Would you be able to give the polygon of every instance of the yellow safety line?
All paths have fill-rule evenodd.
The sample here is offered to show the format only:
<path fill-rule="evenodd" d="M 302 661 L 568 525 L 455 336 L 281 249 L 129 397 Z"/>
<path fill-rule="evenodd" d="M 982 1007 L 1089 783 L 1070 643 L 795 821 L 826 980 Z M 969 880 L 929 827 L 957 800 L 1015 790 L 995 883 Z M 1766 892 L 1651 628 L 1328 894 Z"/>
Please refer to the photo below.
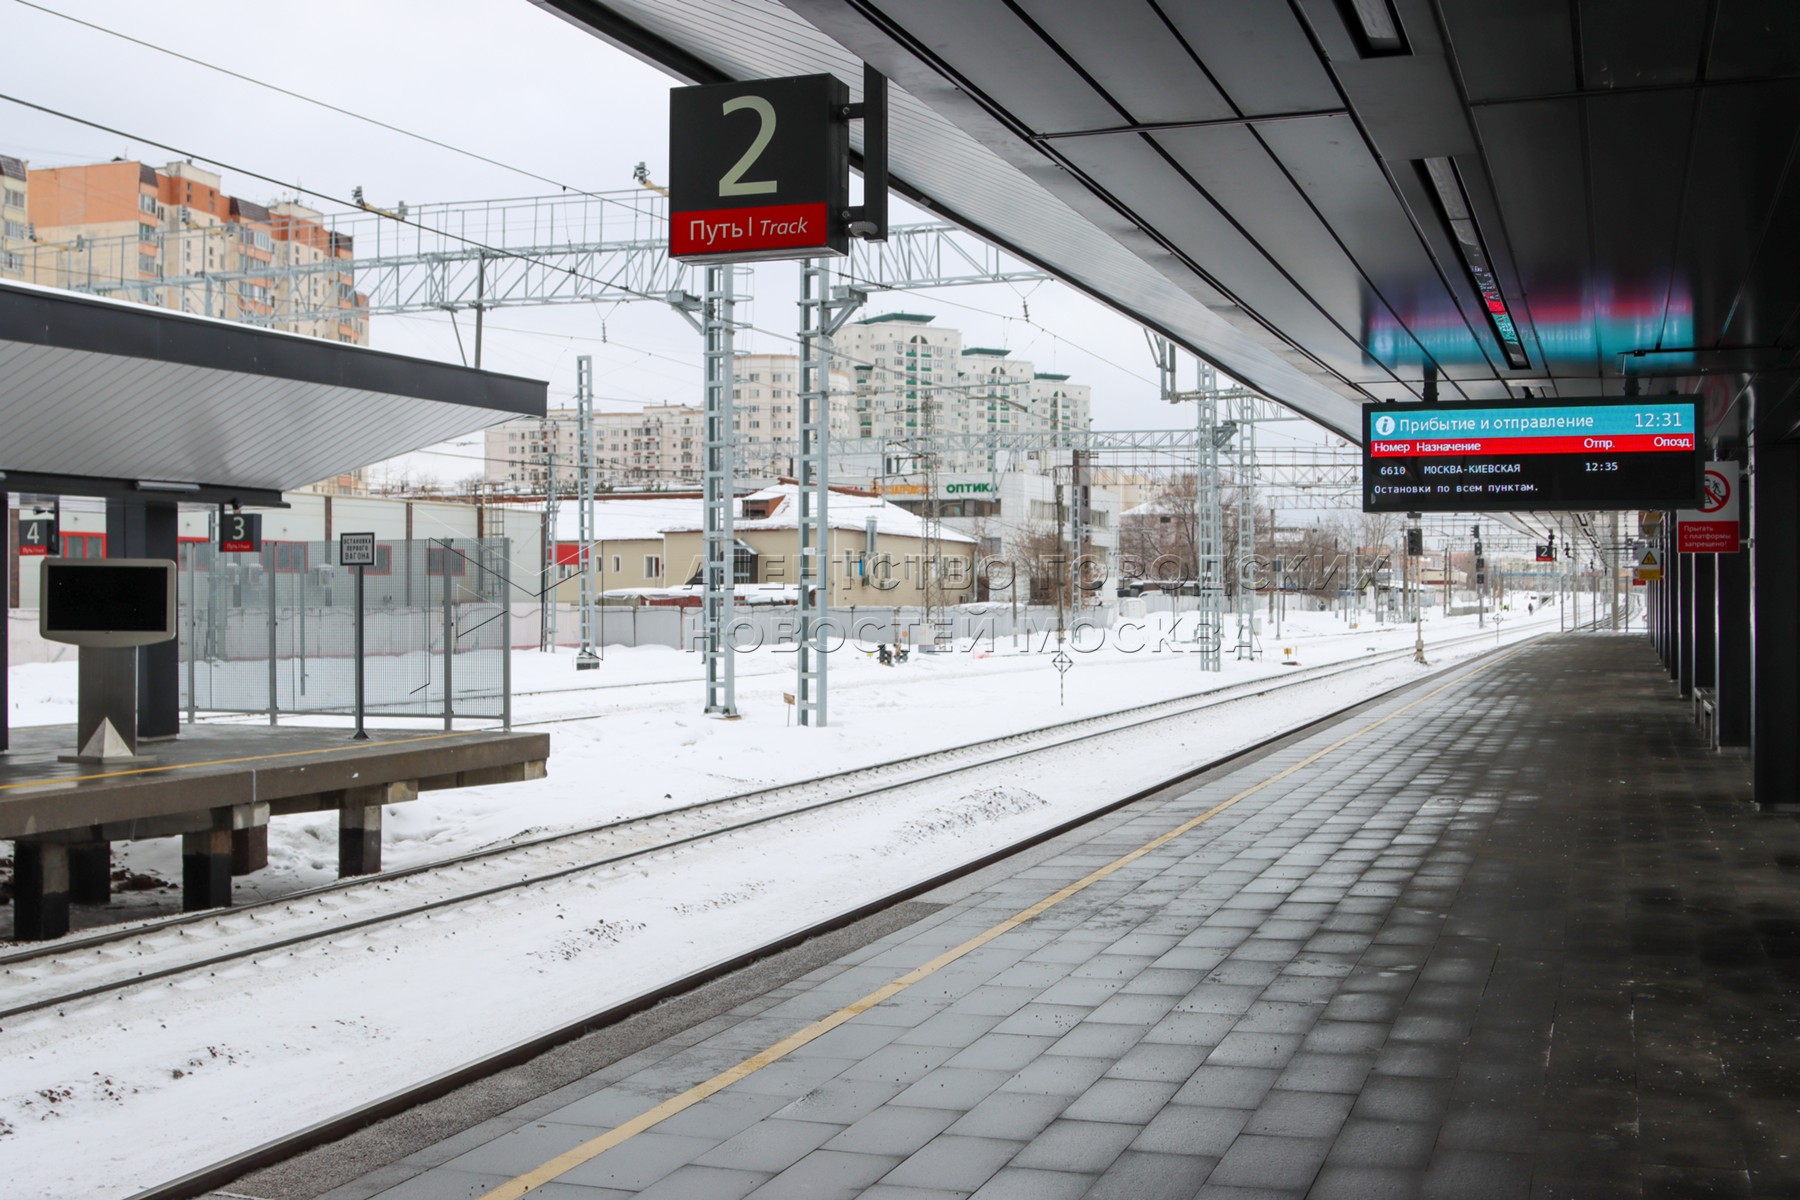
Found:
<path fill-rule="evenodd" d="M 1515 649 L 1439 687 L 1295 763 L 1271 775 L 951 949 L 735 1065 L 594 1138 L 481 1195 L 477 1200 L 514 1200 L 572 1170 L 769 1065 L 930 976 L 945 967 L 1192 830 L 1226 810 L 1400 716 L 1406 712 L 1520 652 Z"/>
<path fill-rule="evenodd" d="M 250 755 L 242 757 L 162 765 L 51 779 L 0 784 L 0 791 L 36 787 L 53 787 L 82 782 L 142 774 L 237 764 L 254 761 L 336 752 L 342 750 L 363 750 L 464 736 L 472 733 L 491 732 L 486 730 L 465 730 L 381 741 L 353 742 L 348 740 L 341 746 L 328 746 L 309 749 Z"/>

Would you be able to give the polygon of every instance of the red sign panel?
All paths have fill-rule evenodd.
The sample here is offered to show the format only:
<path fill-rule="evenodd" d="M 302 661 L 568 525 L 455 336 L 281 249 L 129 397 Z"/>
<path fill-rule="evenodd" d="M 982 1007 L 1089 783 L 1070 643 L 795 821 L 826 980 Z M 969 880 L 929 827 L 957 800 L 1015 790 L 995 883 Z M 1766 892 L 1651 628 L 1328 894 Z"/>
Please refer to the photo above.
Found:
<path fill-rule="evenodd" d="M 792 250 L 829 248 L 828 206 L 822 202 L 676 213 L 671 216 L 671 256 L 679 258 L 697 256 L 759 254 Z"/>

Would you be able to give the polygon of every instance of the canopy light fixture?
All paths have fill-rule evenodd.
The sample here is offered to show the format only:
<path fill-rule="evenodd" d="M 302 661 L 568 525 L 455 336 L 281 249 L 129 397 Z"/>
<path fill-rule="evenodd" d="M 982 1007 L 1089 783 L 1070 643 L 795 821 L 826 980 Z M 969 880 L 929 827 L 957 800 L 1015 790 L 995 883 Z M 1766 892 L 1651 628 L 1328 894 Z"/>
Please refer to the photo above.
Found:
<path fill-rule="evenodd" d="M 1389 0 L 1339 0 L 1339 4 L 1349 21 L 1352 34 L 1360 44 L 1359 48 L 1365 57 L 1384 57 L 1410 54 L 1410 50 Z"/>
<path fill-rule="evenodd" d="M 1425 181 L 1435 197 L 1440 216 L 1448 228 L 1470 278 L 1478 293 L 1485 313 L 1510 369 L 1526 369 L 1530 366 L 1517 325 L 1492 267 L 1492 260 L 1474 217 L 1465 187 L 1453 162 L 1447 156 L 1421 159 L 1418 164 Z"/>
<path fill-rule="evenodd" d="M 187 493 L 196 493 L 201 490 L 199 484 L 195 483 L 139 480 L 135 484 L 136 490 L 150 492 Z"/>

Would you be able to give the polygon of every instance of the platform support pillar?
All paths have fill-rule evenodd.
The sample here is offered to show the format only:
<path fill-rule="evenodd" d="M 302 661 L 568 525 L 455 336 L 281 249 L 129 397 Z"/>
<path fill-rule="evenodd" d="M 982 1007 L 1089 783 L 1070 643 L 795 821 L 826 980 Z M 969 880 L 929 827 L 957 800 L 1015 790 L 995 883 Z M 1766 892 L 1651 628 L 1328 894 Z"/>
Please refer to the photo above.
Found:
<path fill-rule="evenodd" d="M 1752 468 L 1752 583 L 1753 795 L 1762 807 L 1792 807 L 1800 797 L 1800 740 L 1794 733 L 1800 726 L 1800 624 L 1794 620 L 1794 598 L 1800 588 L 1800 526 L 1793 518 L 1800 509 L 1800 445 L 1784 443 L 1755 444 Z"/>
<path fill-rule="evenodd" d="M 1718 746 L 1746 747 L 1751 743 L 1752 690 L 1751 653 L 1750 553 L 1742 549 L 1739 553 L 1717 555 L 1716 670 L 1717 705 L 1716 726 Z"/>
<path fill-rule="evenodd" d="M 406 802 L 417 797 L 417 781 L 397 781 L 391 783 L 347 790 L 339 816 L 339 877 L 378 873 L 381 869 L 381 835 L 384 804 Z"/>
<path fill-rule="evenodd" d="M 14 937 L 22 941 L 41 941 L 61 937 L 69 931 L 70 909 L 68 848 L 64 843 L 20 840 L 14 844 Z"/>
<path fill-rule="evenodd" d="M 232 830 L 231 874 L 235 876 L 250 874 L 267 866 L 269 859 L 267 824 Z"/>
<path fill-rule="evenodd" d="M 1691 697 L 1696 677 L 1696 641 L 1698 600 L 1696 582 L 1696 554 L 1674 554 L 1673 561 L 1665 571 L 1672 567 L 1678 581 L 1678 649 L 1674 669 L 1679 695 L 1684 698 Z"/>
<path fill-rule="evenodd" d="M 74 903 L 105 905 L 112 900 L 111 875 L 112 858 L 110 842 L 102 841 L 72 846 L 68 848 L 70 898 Z"/>
<path fill-rule="evenodd" d="M 192 911 L 231 906 L 232 830 L 228 827 L 182 834 L 182 867 L 183 911 Z"/>
<path fill-rule="evenodd" d="M 107 556 L 176 560 L 178 550 L 178 505 L 172 502 L 152 502 L 134 499 L 109 499 L 106 504 Z M 138 690 L 137 739 L 176 738 L 180 730 L 180 651 L 177 639 L 137 648 L 137 686 Z"/>
<path fill-rule="evenodd" d="M 1717 608 L 1716 562 L 1719 556 L 1714 554 L 1696 554 L 1689 556 L 1692 560 L 1693 602 L 1691 606 L 1693 632 L 1692 647 L 1692 687 L 1716 690 L 1715 619 Z"/>

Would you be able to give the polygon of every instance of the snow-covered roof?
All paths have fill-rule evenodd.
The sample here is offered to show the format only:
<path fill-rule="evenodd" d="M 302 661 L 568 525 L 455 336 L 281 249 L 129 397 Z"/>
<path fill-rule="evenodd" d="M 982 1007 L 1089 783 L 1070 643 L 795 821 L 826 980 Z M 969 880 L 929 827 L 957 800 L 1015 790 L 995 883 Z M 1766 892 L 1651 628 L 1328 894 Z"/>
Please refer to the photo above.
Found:
<path fill-rule="evenodd" d="M 1192 502 L 1165 496 L 1127 509 L 1120 515 L 1124 517 L 1141 516 L 1164 516 L 1181 515 L 1192 511 Z"/>
<path fill-rule="evenodd" d="M 777 583 L 739 583 L 734 586 L 734 599 L 745 603 L 764 604 L 798 603 L 799 591 L 798 585 Z M 617 598 L 674 599 L 689 599 L 702 597 L 705 589 L 699 585 L 680 585 L 668 587 L 649 586 L 638 588 L 625 588 L 606 590 L 601 596 Z"/>
<path fill-rule="evenodd" d="M 871 517 L 875 518 L 877 534 L 923 538 L 926 524 L 913 512 L 878 497 L 849 494 L 833 491 L 828 502 L 828 523 L 832 529 L 863 531 Z M 797 484 L 783 483 L 758 491 L 740 499 L 735 514 L 734 528 L 737 532 L 797 529 L 799 506 Z M 699 504 L 696 500 L 685 524 L 667 527 L 664 532 L 689 532 L 701 529 Z M 745 505 L 760 506 L 770 501 L 775 503 L 768 517 L 747 519 L 742 516 Z M 942 526 L 939 536 L 942 541 L 973 544 L 976 540 Z"/>
<path fill-rule="evenodd" d="M 702 530 L 702 500 L 690 495 L 595 500 L 594 535 L 598 541 L 653 540 L 667 534 Z M 923 538 L 924 522 L 910 511 L 879 498 L 833 491 L 827 508 L 831 529 L 863 531 L 870 516 L 876 518 L 879 534 Z M 737 532 L 797 529 L 797 485 L 779 484 L 739 498 L 734 504 L 734 527 Z M 558 508 L 557 539 L 571 542 L 579 537 L 579 513 L 576 503 L 564 499 Z M 944 542 L 974 544 L 975 540 L 944 526 L 939 535 Z M 751 519 L 743 517 L 746 505 L 759 509 L 774 501 L 770 516 Z"/>
<path fill-rule="evenodd" d="M 684 527 L 697 521 L 702 501 L 690 495 L 600 499 L 595 500 L 595 537 L 599 540 L 659 540 L 666 528 Z M 558 506 L 557 536 L 560 541 L 573 541 L 580 536 L 578 504 L 565 498 Z M 534 511 L 542 511 L 536 506 L 528 506 Z"/>

